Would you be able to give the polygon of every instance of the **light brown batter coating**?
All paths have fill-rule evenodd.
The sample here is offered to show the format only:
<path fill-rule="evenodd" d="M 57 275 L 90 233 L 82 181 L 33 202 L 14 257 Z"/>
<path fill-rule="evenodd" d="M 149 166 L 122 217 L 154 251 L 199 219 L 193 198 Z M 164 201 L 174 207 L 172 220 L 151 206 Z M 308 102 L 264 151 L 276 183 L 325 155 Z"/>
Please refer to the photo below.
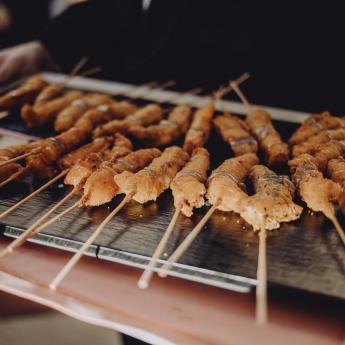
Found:
<path fill-rule="evenodd" d="M 150 164 L 153 159 L 159 157 L 162 152 L 153 147 L 152 149 L 140 149 L 126 155 L 119 159 L 115 159 L 112 157 L 108 160 L 103 162 L 97 170 L 93 172 L 91 176 L 87 180 L 84 187 L 83 204 L 87 206 L 97 206 L 111 201 L 119 192 L 119 188 L 114 179 L 115 176 L 125 171 L 135 173 L 142 169 L 149 164 Z"/>
<path fill-rule="evenodd" d="M 14 163 L 10 163 L 1 167 L 0 168 L 0 183 L 4 181 L 8 178 L 13 174 L 22 169 L 22 166 L 20 164 Z"/>
<path fill-rule="evenodd" d="M 62 84 L 50 84 L 43 88 L 43 89 L 38 95 L 35 100 L 34 104 L 37 105 L 40 103 L 43 103 L 49 101 L 53 99 L 61 96 L 64 90 L 64 85 Z"/>
<path fill-rule="evenodd" d="M 26 165 L 36 177 L 44 179 L 47 178 L 52 178 L 55 174 L 56 168 L 56 164 L 59 158 L 81 145 L 87 138 L 84 132 L 81 131 L 77 128 L 74 127 L 69 130 L 55 137 L 49 138 L 42 141 L 39 146 L 40 150 L 39 152 L 31 155 L 26 158 Z"/>
<path fill-rule="evenodd" d="M 295 187 L 287 176 L 278 175 L 268 168 L 262 165 L 255 165 L 251 170 L 249 177 L 255 189 L 255 195 L 249 196 L 240 200 L 239 205 L 241 217 L 253 226 L 253 230 L 265 229 L 270 230 L 276 229 L 280 227 L 280 223 L 293 221 L 299 218 L 304 209 L 293 202 Z"/>
<path fill-rule="evenodd" d="M 298 187 L 298 192 L 300 197 L 307 205 L 311 209 L 316 212 L 323 212 L 327 218 L 332 218 L 334 215 L 334 208 L 333 203 L 337 202 L 342 191 L 341 186 L 329 179 L 323 177 L 322 173 L 319 169 L 315 158 L 308 154 L 303 154 L 289 161 L 289 166 L 293 181 Z"/>
<path fill-rule="evenodd" d="M 278 166 L 283 165 L 288 162 L 289 154 L 289 148 L 287 144 L 283 142 L 280 135 L 273 126 L 269 113 L 262 109 L 256 109 L 251 111 L 247 117 L 246 121 L 250 128 L 252 133 L 256 138 L 265 156 L 266 161 L 269 166 Z"/>
<path fill-rule="evenodd" d="M 252 167 L 260 162 L 256 154 L 252 153 L 248 153 L 238 157 L 227 159 L 216 169 L 212 173 L 208 180 L 208 185 L 206 197 L 211 204 L 218 204 L 217 208 L 222 211 L 230 212 L 231 211 L 239 212 L 240 210 L 238 204 L 241 199 L 247 197 L 244 184 L 246 179 L 249 174 Z"/>
<path fill-rule="evenodd" d="M 251 134 L 250 129 L 246 122 L 237 117 L 227 113 L 216 117 L 213 121 L 214 126 L 224 141 L 228 143 L 236 156 L 240 156 L 246 153 L 256 153 L 258 149 L 258 145 L 257 142 Z"/>
<path fill-rule="evenodd" d="M 332 181 L 333 181 L 337 183 L 342 187 L 343 191 L 339 197 L 338 202 L 343 214 L 345 214 L 345 160 L 342 156 L 338 158 L 332 159 L 328 162 L 327 168 L 327 172 Z"/>
<path fill-rule="evenodd" d="M 328 130 L 324 130 L 315 135 L 311 137 L 307 140 L 303 142 L 292 147 L 292 157 L 296 157 L 301 154 L 306 153 L 311 153 L 315 148 L 316 147 L 320 145 L 325 144 L 332 140 L 345 140 L 345 128 L 337 128 L 339 129 Z"/>
<path fill-rule="evenodd" d="M 82 160 L 73 165 L 68 173 L 65 178 L 64 183 L 76 187 L 82 188 L 88 178 L 100 165 L 106 158 L 107 154 L 109 150 L 112 152 L 114 160 L 127 154 L 131 151 L 132 145 L 130 141 L 122 135 L 119 134 L 114 137 L 108 137 L 103 139 L 103 146 L 96 151 L 90 153 Z"/>
<path fill-rule="evenodd" d="M 149 104 L 138 110 L 132 115 L 134 116 L 129 116 L 122 120 L 113 120 L 103 125 L 98 126 L 94 131 L 93 136 L 96 137 L 107 135 L 111 135 L 118 132 L 125 134 L 129 132 L 130 128 L 135 125 L 146 126 L 159 122 L 163 117 L 163 109 L 157 104 Z"/>
<path fill-rule="evenodd" d="M 326 172 L 328 162 L 330 159 L 337 158 L 342 155 L 345 154 L 345 141 L 331 141 L 327 143 L 319 146 L 312 150 L 310 154 L 315 158 L 315 161 L 318 167 L 322 172 Z"/>
<path fill-rule="evenodd" d="M 14 108 L 18 108 L 27 103 L 32 103 L 37 95 L 41 92 L 40 91 L 49 84 L 39 76 L 33 76 L 35 77 L 28 78 L 26 82 L 22 85 L 16 89 L 11 91 L 0 97 L 0 111 L 10 110 Z"/>
<path fill-rule="evenodd" d="M 324 112 L 322 113 L 313 115 L 306 120 L 302 124 L 293 134 L 288 141 L 289 145 L 293 146 L 294 145 L 301 143 L 307 140 L 311 137 L 324 130 L 329 129 L 334 129 L 338 128 L 345 127 L 345 121 L 341 118 L 333 116 L 328 112 Z"/>
<path fill-rule="evenodd" d="M 144 143 L 149 146 L 166 146 L 171 144 L 185 134 L 189 127 L 191 119 L 192 113 L 192 109 L 187 105 L 178 105 L 171 111 L 167 119 L 168 120 L 162 120 L 159 124 L 146 127 L 137 125 L 129 128 L 129 133 L 135 137 L 146 142 Z"/>
<path fill-rule="evenodd" d="M 0 162 L 11 159 L 23 154 L 27 153 L 36 148 L 39 147 L 44 140 L 38 140 L 31 143 L 9 146 L 2 148 L 0 148 Z"/>
<path fill-rule="evenodd" d="M 140 203 L 145 203 L 151 200 L 156 200 L 161 193 L 167 189 L 178 171 L 188 162 L 189 155 L 180 148 L 181 147 L 173 146 L 172 147 L 166 148 L 161 156 L 153 160 L 149 166 L 141 170 L 135 174 L 127 171 L 115 176 L 114 178 L 116 183 L 120 189 L 120 193 L 124 193 L 128 195 L 132 195 L 132 199 Z"/>
<path fill-rule="evenodd" d="M 202 207 L 205 203 L 204 196 L 206 193 L 206 189 L 205 184 L 210 163 L 210 159 L 208 151 L 204 148 L 196 148 L 193 152 L 191 158 L 182 170 L 174 178 L 170 186 L 174 200 L 174 205 L 176 209 L 180 208 L 182 213 L 187 217 L 191 217 L 193 213 L 193 209 Z"/>
<path fill-rule="evenodd" d="M 112 98 L 110 96 L 102 94 L 88 94 L 83 97 L 79 99 L 74 100 L 71 104 L 59 112 L 55 120 L 54 127 L 55 131 L 60 132 L 64 131 L 72 127 L 76 122 L 88 109 L 104 104 L 104 105 L 108 104 L 112 102 Z"/>
<path fill-rule="evenodd" d="M 26 104 L 22 107 L 21 112 L 21 116 L 24 121 L 29 128 L 38 127 L 42 125 L 50 122 L 55 119 L 58 113 L 66 107 L 75 100 L 82 97 L 82 92 L 78 91 L 71 91 L 62 96 L 49 101 L 43 102 L 38 103 L 33 106 Z"/>
<path fill-rule="evenodd" d="M 62 170 L 72 167 L 73 165 L 77 163 L 81 160 L 86 158 L 87 156 L 93 152 L 98 152 L 98 151 L 102 152 L 103 151 L 109 147 L 109 141 L 110 143 L 109 137 L 104 137 L 102 138 L 98 138 L 94 140 L 94 141 L 79 148 L 65 155 L 61 158 L 58 161 L 59 168 Z"/>
<path fill-rule="evenodd" d="M 209 137 L 212 126 L 212 120 L 215 109 L 214 105 L 214 101 L 212 101 L 207 105 L 198 109 L 195 113 L 193 118 L 192 123 L 186 135 L 183 147 L 184 150 L 190 154 L 192 153 L 194 149 L 198 147 L 202 147 L 207 141 Z"/>

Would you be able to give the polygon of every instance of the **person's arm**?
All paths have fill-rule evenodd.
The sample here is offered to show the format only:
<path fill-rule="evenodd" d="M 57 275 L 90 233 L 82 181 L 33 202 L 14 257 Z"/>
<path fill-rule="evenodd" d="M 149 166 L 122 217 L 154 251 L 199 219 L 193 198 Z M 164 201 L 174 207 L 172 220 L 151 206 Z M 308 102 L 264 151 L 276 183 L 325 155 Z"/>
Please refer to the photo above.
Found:
<path fill-rule="evenodd" d="M 38 36 L 36 40 L 0 51 L 0 83 L 14 78 L 31 74 L 44 70 L 56 70 L 59 65 L 62 70 L 68 72 L 83 56 L 91 57 L 97 49 L 98 42 L 102 42 L 102 17 L 104 1 L 100 0 L 93 0 L 72 6 L 52 21 L 42 33 Z"/>

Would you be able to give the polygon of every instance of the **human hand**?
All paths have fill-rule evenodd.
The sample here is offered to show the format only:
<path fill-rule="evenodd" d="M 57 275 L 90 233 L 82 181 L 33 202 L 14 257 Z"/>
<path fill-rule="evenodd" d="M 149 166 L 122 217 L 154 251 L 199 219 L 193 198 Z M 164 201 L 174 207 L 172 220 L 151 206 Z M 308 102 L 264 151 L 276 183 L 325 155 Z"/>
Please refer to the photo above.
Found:
<path fill-rule="evenodd" d="M 58 69 L 57 65 L 49 53 L 41 43 L 37 41 L 33 41 L 8 48 L 0 51 L 0 83 L 5 82 L 16 77 L 19 77 L 32 74 L 44 70 L 56 70 Z"/>

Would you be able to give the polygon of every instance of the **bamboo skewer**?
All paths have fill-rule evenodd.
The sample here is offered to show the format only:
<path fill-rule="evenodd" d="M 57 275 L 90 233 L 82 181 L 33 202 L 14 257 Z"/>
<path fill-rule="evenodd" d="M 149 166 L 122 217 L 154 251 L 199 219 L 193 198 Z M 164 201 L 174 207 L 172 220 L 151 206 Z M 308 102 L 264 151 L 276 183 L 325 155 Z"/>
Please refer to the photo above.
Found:
<path fill-rule="evenodd" d="M 6 185 L 14 180 L 20 176 L 26 173 L 29 169 L 28 167 L 23 167 L 18 171 L 14 173 L 4 181 L 0 183 L 0 188 L 4 187 Z"/>
<path fill-rule="evenodd" d="M 200 232 L 203 228 L 206 223 L 212 215 L 216 210 L 219 204 L 220 200 L 218 199 L 212 207 L 211 207 L 200 221 L 188 235 L 184 240 L 174 252 L 168 259 L 166 263 L 162 266 L 158 273 L 161 278 L 166 277 L 169 273 L 169 271 L 174 263 L 180 258 Z"/>
<path fill-rule="evenodd" d="M 46 189 L 58 180 L 63 177 L 68 173 L 69 169 L 66 169 L 57 175 L 46 183 L 30 194 L 2 213 L 0 215 L 0 219 L 2 219 L 24 203 Z"/>
<path fill-rule="evenodd" d="M 76 194 L 79 189 L 80 188 L 73 188 L 73 190 L 69 193 L 40 218 L 36 221 L 16 239 L 12 242 L 1 252 L 0 253 L 0 258 L 4 257 L 6 255 L 11 253 L 16 249 L 22 245 L 28 238 L 33 237 L 31 236 L 37 233 L 36 231 L 35 233 L 36 228 L 45 220 L 56 210 L 64 203 Z"/>
<path fill-rule="evenodd" d="M 267 303 L 267 252 L 266 229 L 262 228 L 259 234 L 259 249 L 258 253 L 257 276 L 258 281 L 256 289 L 256 322 L 261 325 L 266 324 L 268 315 L 267 308 L 268 310 Z M 230 86 L 232 86 L 234 90 L 246 108 L 249 114 L 252 110 L 252 105 L 241 90 L 236 82 L 230 82 Z"/>
<path fill-rule="evenodd" d="M 148 264 L 138 282 L 138 287 L 144 289 L 148 287 L 151 278 L 153 274 L 153 270 L 166 245 L 166 244 L 170 237 L 171 233 L 172 233 L 177 220 L 180 213 L 180 208 L 176 209 L 174 214 L 165 232 Z"/>
<path fill-rule="evenodd" d="M 127 203 L 130 199 L 131 201 L 132 195 L 126 195 L 120 203 L 103 221 L 98 227 L 95 231 L 82 246 L 73 256 L 63 268 L 49 285 L 50 289 L 56 290 L 58 286 L 66 276 L 72 269 L 77 263 L 87 250 L 97 238 L 109 222 Z"/>
<path fill-rule="evenodd" d="M 44 229 L 57 221 L 67 214 L 69 213 L 77 207 L 81 205 L 81 199 L 79 199 L 79 200 L 62 212 L 58 214 L 49 220 L 45 223 L 36 228 L 33 234 L 36 234 L 40 232 Z"/>
<path fill-rule="evenodd" d="M 259 237 L 259 249 L 257 271 L 257 276 L 258 282 L 256 290 L 256 322 L 261 325 L 265 324 L 267 321 L 267 262 L 266 233 L 266 229 L 264 228 L 260 230 Z"/>
<path fill-rule="evenodd" d="M 0 167 L 2 167 L 11 163 L 13 163 L 25 158 L 31 155 L 39 152 L 39 150 L 37 149 L 35 149 L 31 151 L 26 153 L 13 158 L 2 162 L 0 163 Z"/>

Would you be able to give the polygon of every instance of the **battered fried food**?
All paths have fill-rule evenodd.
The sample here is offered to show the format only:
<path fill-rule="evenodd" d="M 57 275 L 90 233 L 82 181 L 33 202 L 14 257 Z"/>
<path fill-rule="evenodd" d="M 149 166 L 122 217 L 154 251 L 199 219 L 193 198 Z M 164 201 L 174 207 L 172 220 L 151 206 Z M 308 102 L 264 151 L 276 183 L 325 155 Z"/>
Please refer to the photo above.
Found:
<path fill-rule="evenodd" d="M 337 158 L 342 155 L 345 154 L 345 141 L 331 141 L 331 142 L 321 145 L 312 150 L 310 154 L 315 158 L 315 161 L 318 167 L 322 172 L 326 172 L 328 162 L 330 159 Z"/>
<path fill-rule="evenodd" d="M 345 123 L 344 119 L 337 117 L 333 116 L 328 112 L 324 112 L 320 114 L 316 114 L 310 117 L 305 121 L 302 124 L 293 134 L 288 141 L 289 145 L 293 146 L 294 145 L 301 143 L 307 140 L 311 137 L 324 130 L 329 129 L 334 129 L 338 128 L 345 127 Z"/>
<path fill-rule="evenodd" d="M 194 149 L 198 147 L 202 147 L 207 141 L 209 137 L 212 126 L 212 118 L 215 110 L 214 101 L 211 101 L 209 104 L 197 110 L 194 115 L 191 126 L 187 132 L 184 142 L 183 149 L 190 154 L 191 154 Z"/>
<path fill-rule="evenodd" d="M 153 159 L 158 157 L 162 154 L 158 149 L 153 148 L 151 149 L 140 149 L 130 153 L 122 158 L 116 159 L 113 157 L 108 160 L 103 162 L 100 166 L 87 180 L 85 184 L 82 202 L 86 206 L 97 206 L 111 201 L 119 192 L 119 188 L 114 179 L 115 176 L 125 171 L 135 173 L 149 164 L 150 164 Z"/>
<path fill-rule="evenodd" d="M 207 178 L 207 173 L 210 163 L 210 159 L 208 151 L 204 148 L 196 148 L 193 152 L 190 160 L 181 171 L 177 173 L 170 186 L 173 195 L 175 208 L 180 209 L 183 214 L 188 217 L 192 216 L 194 208 L 199 208 L 203 206 L 205 202 L 204 197 L 206 193 L 205 183 Z"/>
<path fill-rule="evenodd" d="M 258 149 L 258 143 L 250 133 L 250 129 L 246 122 L 237 117 L 227 113 L 216 117 L 213 121 L 214 126 L 224 141 L 228 143 L 234 152 L 235 156 L 240 156 L 246 153 L 256 153 Z"/>
<path fill-rule="evenodd" d="M 35 77 L 28 78 L 26 82 L 22 85 L 16 89 L 11 91 L 4 95 L 0 97 L 0 111 L 10 110 L 16 108 L 18 108 L 27 103 L 32 103 L 41 90 L 49 84 L 39 76 L 33 76 Z"/>
<path fill-rule="evenodd" d="M 289 166 L 293 181 L 298 187 L 298 192 L 300 197 L 307 205 L 311 209 L 316 212 L 323 212 L 325 216 L 331 219 L 334 217 L 334 208 L 333 203 L 337 202 L 342 190 L 341 186 L 329 179 L 323 177 L 322 173 L 318 168 L 317 162 L 315 158 L 308 154 L 303 154 L 289 161 Z"/>
<path fill-rule="evenodd" d="M 276 229 L 280 227 L 280 223 L 293 221 L 299 218 L 304 209 L 293 202 L 295 187 L 290 180 L 288 176 L 278 175 L 268 168 L 262 165 L 255 165 L 251 170 L 249 176 L 254 187 L 255 191 L 255 195 L 249 196 L 240 200 L 239 203 L 240 214 L 243 219 L 253 226 L 253 230 L 265 229 L 270 230 Z"/>
<path fill-rule="evenodd" d="M 105 135 L 111 135 L 118 132 L 125 134 L 128 133 L 130 128 L 135 125 L 147 126 L 158 122 L 163 119 L 163 109 L 157 104 L 149 104 L 138 110 L 131 116 L 127 116 L 124 120 L 114 120 L 107 123 L 103 125 L 98 126 L 94 131 L 94 137 L 97 137 Z"/>
<path fill-rule="evenodd" d="M 159 124 L 146 127 L 137 125 L 129 127 L 129 133 L 135 137 L 146 142 L 144 143 L 151 146 L 166 146 L 171 144 L 185 134 L 190 124 L 192 113 L 192 109 L 187 105 L 178 105 L 171 111 L 167 119 L 168 120 L 162 120 Z"/>
<path fill-rule="evenodd" d="M 338 141 L 339 140 L 345 140 L 345 128 L 337 128 L 339 129 L 328 130 L 324 130 L 313 136 L 309 138 L 305 141 L 292 147 L 292 157 L 296 157 L 301 154 L 306 153 L 311 153 L 315 148 L 316 147 L 327 143 L 332 140 Z"/>
<path fill-rule="evenodd" d="M 150 165 L 136 173 L 136 174 L 126 171 L 114 177 L 115 183 L 120 187 L 120 193 L 124 193 L 128 195 L 132 195 L 132 199 L 140 203 L 144 203 L 152 200 L 156 200 L 159 195 L 168 188 L 176 174 L 186 163 L 188 161 L 189 155 L 180 148 L 181 147 L 173 146 L 172 147 L 166 148 L 161 156 L 154 159 Z"/>
<path fill-rule="evenodd" d="M 255 153 L 248 153 L 241 156 L 225 160 L 219 167 L 212 172 L 208 180 L 208 187 L 206 197 L 211 204 L 218 204 L 217 208 L 222 211 L 230 212 L 231 211 L 240 212 L 241 209 L 238 206 L 240 200 L 247 197 L 245 190 L 245 178 L 249 175 L 251 168 L 259 163 L 259 159 Z"/>
<path fill-rule="evenodd" d="M 54 120 L 58 113 L 66 107 L 75 100 L 82 97 L 83 93 L 79 91 L 70 91 L 63 96 L 49 101 L 44 102 L 40 102 L 33 106 L 26 104 L 22 107 L 21 114 L 22 119 L 25 121 L 26 125 L 30 128 L 38 127 L 42 125 L 50 122 Z"/>
<path fill-rule="evenodd" d="M 263 109 L 255 109 L 248 114 L 246 121 L 249 126 L 251 131 L 258 141 L 261 148 L 264 153 L 266 161 L 269 166 L 279 166 L 287 163 L 289 156 L 289 149 L 287 144 L 283 142 L 280 135 L 273 126 L 269 113 Z"/>

